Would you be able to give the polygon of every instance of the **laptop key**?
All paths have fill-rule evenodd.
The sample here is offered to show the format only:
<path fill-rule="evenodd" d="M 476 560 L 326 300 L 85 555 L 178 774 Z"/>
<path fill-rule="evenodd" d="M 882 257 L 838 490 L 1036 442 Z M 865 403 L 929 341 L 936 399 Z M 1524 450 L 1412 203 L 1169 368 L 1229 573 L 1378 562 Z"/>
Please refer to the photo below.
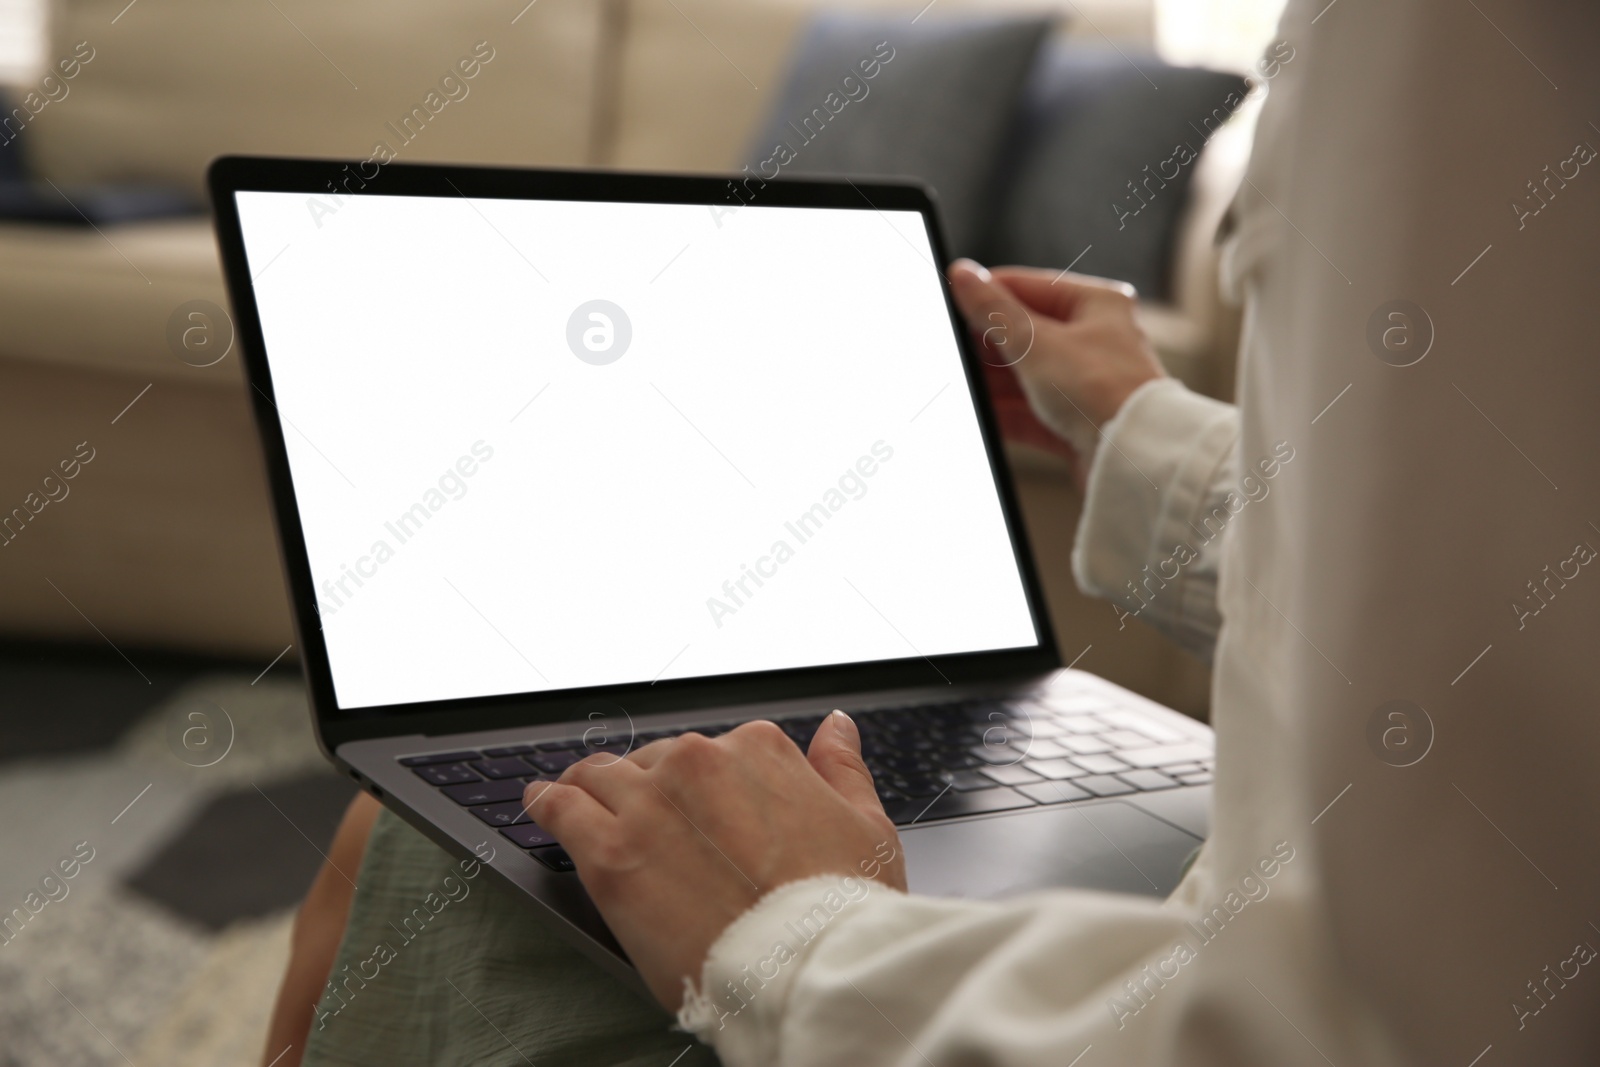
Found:
<path fill-rule="evenodd" d="M 901 826 L 964 816 L 991 813 L 1033 806 L 1034 801 L 1010 788 L 998 787 L 961 793 L 951 789 L 931 802 L 921 799 L 909 800 L 886 809 L 893 823 Z"/>
<path fill-rule="evenodd" d="M 1136 791 L 1134 786 L 1112 775 L 1095 775 L 1074 780 L 1073 784 L 1097 796 L 1114 796 L 1132 793 Z"/>
<path fill-rule="evenodd" d="M 1127 764 L 1116 757 L 1107 755 L 1083 755 L 1072 757 L 1072 762 L 1095 774 L 1106 774 L 1127 769 Z"/>
<path fill-rule="evenodd" d="M 1049 719 L 1042 717 L 1036 718 L 1020 719 L 1013 722 L 1014 729 L 1025 737 L 1030 737 L 1036 740 L 1053 739 L 1069 732 L 1066 728 Z"/>
<path fill-rule="evenodd" d="M 440 791 L 459 804 L 466 806 L 486 805 L 521 799 L 526 784 L 517 779 L 504 779 L 446 786 Z"/>
<path fill-rule="evenodd" d="M 1084 735 L 1062 737 L 1057 743 L 1072 752 L 1082 754 L 1094 754 L 1112 751 L 1113 746 L 1099 737 Z"/>
<path fill-rule="evenodd" d="M 481 760 L 471 764 L 472 769 L 487 779 L 496 779 L 522 777 L 528 773 L 528 765 L 521 759 L 513 755 L 499 758 Z"/>
<path fill-rule="evenodd" d="M 1170 726 L 1155 720 L 1154 716 L 1141 714 L 1130 709 L 1117 709 L 1101 713 L 1102 717 L 1121 728 L 1135 731 L 1148 736 L 1158 743 L 1179 743 L 1187 740 L 1186 736 Z"/>
<path fill-rule="evenodd" d="M 566 750 L 534 753 L 524 758 L 535 769 L 548 773 L 558 774 L 585 757 L 586 753 L 580 749 L 576 750 Z"/>
<path fill-rule="evenodd" d="M 905 731 L 883 734 L 878 740 L 892 748 L 894 753 L 915 757 L 925 757 L 930 755 L 946 743 L 942 735 L 920 729 L 915 731 Z"/>
<path fill-rule="evenodd" d="M 1050 781 L 1017 786 L 1018 790 L 1040 804 L 1052 804 L 1086 799 L 1094 795 L 1069 782 L 1063 781 Z"/>
<path fill-rule="evenodd" d="M 1158 742 L 1138 731 L 1121 729 L 1099 735 L 1100 739 L 1119 749 L 1134 749 L 1154 746 Z"/>
<path fill-rule="evenodd" d="M 457 751 L 407 757 L 400 759 L 399 763 L 404 766 L 413 767 L 441 763 L 456 763 L 479 758 L 479 753 L 474 751 Z"/>
<path fill-rule="evenodd" d="M 970 769 L 983 765 L 983 761 L 972 755 L 965 748 L 945 747 L 928 754 L 928 758 L 944 770 L 951 770 Z"/>
<path fill-rule="evenodd" d="M 935 765 L 929 760 L 918 756 L 902 755 L 892 755 L 880 760 L 881 764 L 892 772 L 909 775 L 925 774 L 936 769 Z"/>
<path fill-rule="evenodd" d="M 995 766 L 984 768 L 980 773 L 1003 785 L 1018 785 L 1039 781 L 1039 776 L 1022 766 L 1013 764 L 1004 766 Z"/>
<path fill-rule="evenodd" d="M 1094 734 L 1107 729 L 1107 724 L 1102 720 L 1092 715 L 1071 715 L 1059 717 L 1057 721 L 1067 732 L 1082 735 Z"/>
<path fill-rule="evenodd" d="M 530 854 L 545 866 L 553 871 L 564 873 L 575 872 L 575 865 L 564 849 L 555 846 L 535 848 Z"/>
<path fill-rule="evenodd" d="M 483 757 L 492 758 L 520 755 L 535 751 L 535 747 L 529 743 L 524 745 L 505 746 L 483 749 Z"/>
<path fill-rule="evenodd" d="M 958 745 L 969 731 L 967 723 L 947 721 L 934 718 L 923 724 L 921 730 L 922 735 L 935 739 L 941 744 L 950 745 Z"/>
<path fill-rule="evenodd" d="M 1177 787 L 1178 783 L 1163 773 L 1152 769 L 1135 770 L 1119 772 L 1117 776 L 1133 785 L 1141 791 L 1154 791 Z"/>
<path fill-rule="evenodd" d="M 512 826 L 532 821 L 519 800 L 470 808 L 469 811 L 487 824 L 495 826 Z"/>
<path fill-rule="evenodd" d="M 1128 762 L 1140 767 L 1158 767 L 1168 765 L 1210 760 L 1212 756 L 1211 746 L 1195 743 L 1158 746 L 1129 751 L 1124 754 Z"/>
<path fill-rule="evenodd" d="M 501 828 L 501 834 L 522 848 L 534 848 L 555 843 L 555 838 L 547 831 L 534 822 L 526 822 L 519 825 Z"/>
<path fill-rule="evenodd" d="M 1071 754 L 1071 750 L 1050 740 L 1036 737 L 1029 741 L 1016 743 L 1013 747 L 1031 759 L 1050 759 L 1064 757 Z"/>
<path fill-rule="evenodd" d="M 893 789 L 909 798 L 930 798 L 938 795 L 945 790 L 946 784 L 941 780 L 925 775 L 922 774 L 890 778 L 889 784 Z"/>
<path fill-rule="evenodd" d="M 1051 759 L 1049 760 L 1029 760 L 1022 765 L 1041 777 L 1053 780 L 1069 779 L 1082 776 L 1090 772 L 1068 759 Z"/>
<path fill-rule="evenodd" d="M 1180 776 L 1179 781 L 1186 786 L 1207 785 L 1212 783 L 1213 779 L 1213 775 L 1210 771 L 1193 773 Z"/>
<path fill-rule="evenodd" d="M 985 764 L 994 765 L 1005 765 L 1017 762 L 1021 757 L 1020 752 L 1014 750 L 1003 744 L 979 745 L 967 749 L 968 753 Z"/>
<path fill-rule="evenodd" d="M 968 792 L 973 790 L 993 788 L 995 781 L 979 771 L 960 769 L 943 772 L 942 778 L 952 790 L 959 792 Z"/>
<path fill-rule="evenodd" d="M 475 782 L 481 780 L 477 774 L 463 763 L 418 766 L 413 768 L 415 773 L 431 784 L 438 786 Z"/>

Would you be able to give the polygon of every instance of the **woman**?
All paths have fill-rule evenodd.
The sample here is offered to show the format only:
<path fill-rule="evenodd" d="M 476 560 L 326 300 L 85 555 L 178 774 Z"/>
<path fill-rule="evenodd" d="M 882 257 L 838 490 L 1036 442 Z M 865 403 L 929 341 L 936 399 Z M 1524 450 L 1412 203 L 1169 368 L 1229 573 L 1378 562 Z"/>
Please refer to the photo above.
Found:
<path fill-rule="evenodd" d="M 1083 588 L 1106 595 L 1171 553 L 1192 520 L 1223 506 L 1234 518 L 1142 616 L 1216 652 L 1213 715 L 1218 747 L 1213 837 L 1168 902 L 1067 890 L 995 904 L 908 896 L 899 864 L 880 864 L 873 886 L 800 950 L 768 964 L 782 923 L 809 910 L 892 835 L 860 762 L 850 720 L 830 716 L 806 758 L 766 725 L 649 745 L 608 771 L 582 766 L 528 799 L 535 818 L 563 839 L 593 897 L 657 996 L 704 1045 L 675 1033 L 483 884 L 432 944 L 421 938 L 331 1020 L 311 1014 L 325 975 L 361 955 L 363 937 L 427 880 L 421 839 L 364 803 L 351 810 L 332 857 L 363 889 L 324 874 L 304 908 L 269 1056 L 310 1036 L 306 1063 L 700 1063 L 753 1064 L 1579 1063 L 1600 1057 L 1600 979 L 1586 974 L 1600 944 L 1600 852 L 1591 813 L 1600 799 L 1594 634 L 1600 633 L 1600 578 L 1586 577 L 1600 539 L 1600 454 L 1594 424 L 1600 175 L 1589 173 L 1600 131 L 1584 108 L 1596 98 L 1594 7 L 1423 2 L 1383 5 L 1291 3 L 1280 30 L 1298 56 L 1274 79 L 1249 173 L 1234 206 L 1224 273 L 1246 304 L 1238 409 L 1203 399 L 1162 377 L 1119 287 L 1041 272 L 954 266 L 949 281 L 970 322 L 1038 336 L 1016 373 L 1036 416 L 1076 451 L 1086 499 L 1073 562 Z M 1271 497 L 1236 507 L 1246 476 L 1278 461 Z"/>

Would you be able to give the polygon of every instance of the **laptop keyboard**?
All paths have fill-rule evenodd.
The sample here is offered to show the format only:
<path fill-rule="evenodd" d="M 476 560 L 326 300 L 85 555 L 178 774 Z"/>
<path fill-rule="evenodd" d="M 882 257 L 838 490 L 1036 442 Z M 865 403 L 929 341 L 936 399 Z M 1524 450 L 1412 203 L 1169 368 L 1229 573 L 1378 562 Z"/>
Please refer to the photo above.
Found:
<path fill-rule="evenodd" d="M 1120 707 L 1104 696 L 1051 695 L 1022 702 L 971 700 L 942 704 L 897 706 L 851 712 L 861 734 L 863 755 L 889 817 L 900 827 L 964 816 L 1207 784 L 1212 780 L 1213 746 L 1194 740 L 1152 717 Z M 589 754 L 580 738 L 470 750 L 458 750 L 401 758 L 400 763 L 554 871 L 572 871 L 574 864 L 549 833 L 529 819 L 520 801 L 527 783 L 556 780 L 566 768 Z M 824 715 L 805 715 L 776 720 L 785 733 L 804 750 Z M 634 747 L 690 731 L 688 727 L 639 732 Z M 693 726 L 692 731 L 714 736 L 733 730 L 739 722 Z"/>

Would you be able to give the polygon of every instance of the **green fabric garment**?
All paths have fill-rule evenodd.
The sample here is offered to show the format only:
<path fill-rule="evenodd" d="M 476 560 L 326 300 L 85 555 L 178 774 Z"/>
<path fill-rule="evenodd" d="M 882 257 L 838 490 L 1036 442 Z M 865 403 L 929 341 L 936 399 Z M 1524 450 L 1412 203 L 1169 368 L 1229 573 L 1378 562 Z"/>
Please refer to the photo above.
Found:
<path fill-rule="evenodd" d="M 673 1017 L 620 984 L 547 929 L 532 912 L 532 906 L 479 865 L 458 863 L 423 835 L 386 810 L 378 816 L 370 836 L 346 930 L 312 1026 L 303 1063 L 308 1067 L 427 1064 L 481 1067 L 717 1067 L 716 1055 L 686 1034 L 672 1030 Z"/>

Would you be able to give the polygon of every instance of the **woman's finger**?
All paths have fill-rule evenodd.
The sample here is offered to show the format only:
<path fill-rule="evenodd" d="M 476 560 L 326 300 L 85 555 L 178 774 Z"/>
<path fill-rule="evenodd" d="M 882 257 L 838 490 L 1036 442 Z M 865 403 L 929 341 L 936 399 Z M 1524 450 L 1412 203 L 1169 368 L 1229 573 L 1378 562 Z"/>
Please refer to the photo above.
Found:
<path fill-rule="evenodd" d="M 1069 320 L 1077 316 L 1088 304 L 1109 300 L 1124 302 L 1134 299 L 1136 292 L 1132 286 L 1124 282 L 1067 272 L 1024 267 L 999 267 L 992 271 L 993 277 L 1027 306 L 1040 313 L 1062 320 Z"/>
<path fill-rule="evenodd" d="M 823 779 L 856 808 L 869 814 L 884 815 L 884 809 L 875 789 L 872 776 L 862 757 L 859 731 L 853 720 L 840 710 L 835 710 L 824 719 L 811 740 L 807 753 L 807 760 Z"/>
<path fill-rule="evenodd" d="M 578 786 L 559 782 L 537 781 L 529 784 L 524 793 L 524 808 L 533 820 L 556 837 L 581 866 L 580 858 L 588 843 L 614 831 L 618 820 L 600 801 Z"/>
<path fill-rule="evenodd" d="M 964 259 L 954 262 L 949 273 L 953 296 L 982 351 L 981 356 L 985 363 L 998 366 L 1012 366 L 1024 359 L 1035 344 L 1037 325 L 1027 308 L 987 270 L 973 261 Z"/>

